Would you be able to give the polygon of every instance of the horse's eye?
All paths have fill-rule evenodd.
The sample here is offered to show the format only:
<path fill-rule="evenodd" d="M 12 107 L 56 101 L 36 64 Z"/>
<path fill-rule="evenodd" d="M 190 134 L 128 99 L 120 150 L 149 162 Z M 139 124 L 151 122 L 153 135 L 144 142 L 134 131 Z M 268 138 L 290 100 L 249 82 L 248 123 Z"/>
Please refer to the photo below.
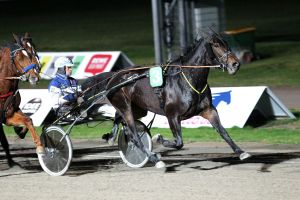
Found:
<path fill-rule="evenodd" d="M 24 54 L 27 58 L 28 57 L 28 53 L 24 50 L 22 50 L 23 56 Z"/>

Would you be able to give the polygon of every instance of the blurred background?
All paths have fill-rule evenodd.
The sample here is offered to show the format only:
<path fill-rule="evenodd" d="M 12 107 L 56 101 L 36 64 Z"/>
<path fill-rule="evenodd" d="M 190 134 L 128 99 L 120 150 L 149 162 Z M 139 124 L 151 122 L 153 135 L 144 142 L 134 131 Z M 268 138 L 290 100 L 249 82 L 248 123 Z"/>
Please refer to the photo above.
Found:
<path fill-rule="evenodd" d="M 161 39 L 162 51 L 162 62 L 167 62 L 170 51 L 174 55 L 180 54 L 183 49 L 191 44 L 196 34 L 211 25 L 214 30 L 227 34 L 229 43 L 233 49 L 239 49 L 244 63 L 237 76 L 229 78 L 218 70 L 212 70 L 210 77 L 210 85 L 216 86 L 267 85 L 272 87 L 285 86 L 296 87 L 300 85 L 299 79 L 300 75 L 299 59 L 300 51 L 300 14 L 299 10 L 300 2 L 296 0 L 267 0 L 263 1 L 255 0 L 250 1 L 232 0 L 196 0 L 192 1 L 172 0 L 150 1 L 152 0 L 129 0 L 73 1 L 46 0 L 42 1 L 30 0 L 0 0 L 0 41 L 12 40 L 12 33 L 21 34 L 30 33 L 37 47 L 38 52 L 49 51 L 53 52 L 62 51 L 122 51 L 137 65 L 145 65 L 154 64 L 157 60 L 155 56 L 155 36 L 153 20 L 157 20 Z M 153 18 L 153 1 L 159 5 L 156 9 L 158 18 Z M 183 16 L 186 23 L 183 30 L 179 27 Z"/>

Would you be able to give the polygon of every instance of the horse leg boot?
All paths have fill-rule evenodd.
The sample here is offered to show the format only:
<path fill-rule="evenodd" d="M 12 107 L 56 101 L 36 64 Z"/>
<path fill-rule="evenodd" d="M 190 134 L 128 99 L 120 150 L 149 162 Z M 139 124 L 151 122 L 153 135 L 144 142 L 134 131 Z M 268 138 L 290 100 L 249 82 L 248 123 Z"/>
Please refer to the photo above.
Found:
<path fill-rule="evenodd" d="M 208 109 L 201 113 L 202 116 L 207 119 L 220 135 L 228 144 L 233 150 L 237 155 L 239 155 L 240 160 L 244 160 L 252 156 L 248 153 L 240 149 L 233 141 L 225 129 L 221 124 L 217 111 L 213 106 L 212 108 Z"/>
<path fill-rule="evenodd" d="M 9 150 L 9 146 L 6 136 L 5 136 L 2 123 L 0 123 L 0 142 L 2 147 L 5 152 L 9 168 L 10 167 L 11 167 L 15 164 L 13 160 L 12 161 L 12 157 Z"/>
<path fill-rule="evenodd" d="M 45 152 L 44 148 L 41 143 L 40 139 L 34 127 L 33 126 L 32 121 L 29 117 L 24 114 L 19 110 L 19 111 L 14 113 L 12 117 L 6 119 L 6 125 L 10 126 L 14 126 L 25 125 L 25 126 L 30 132 L 34 143 L 36 147 L 36 153 L 39 154 L 45 154 Z"/>
<path fill-rule="evenodd" d="M 105 139 L 109 144 L 110 145 L 114 145 L 115 140 L 116 140 L 119 129 L 119 124 L 121 123 L 122 119 L 122 118 L 116 111 L 114 120 L 113 125 L 113 127 L 110 133 L 107 133 L 102 136 L 102 139 Z"/>

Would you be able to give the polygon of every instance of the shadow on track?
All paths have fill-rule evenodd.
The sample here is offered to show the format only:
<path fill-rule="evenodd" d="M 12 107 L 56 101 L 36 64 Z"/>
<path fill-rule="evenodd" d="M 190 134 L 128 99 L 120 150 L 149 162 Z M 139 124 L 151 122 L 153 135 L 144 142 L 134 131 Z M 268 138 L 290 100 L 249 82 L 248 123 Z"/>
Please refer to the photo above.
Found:
<path fill-rule="evenodd" d="M 190 168 L 200 170 L 213 170 L 231 166 L 236 165 L 242 165 L 251 163 L 256 164 L 263 164 L 257 171 L 264 172 L 271 172 L 270 168 L 275 165 L 291 160 L 300 158 L 300 152 L 276 153 L 250 153 L 253 155 L 249 159 L 242 161 L 233 153 L 211 153 L 191 154 L 187 154 L 183 155 L 177 154 L 168 155 L 169 151 L 165 152 L 162 152 L 163 159 L 167 164 L 166 172 L 172 173 L 173 172 L 180 171 L 180 168 L 184 167 L 189 165 L 193 163 L 198 163 Z M 215 166 L 207 167 L 201 165 L 201 163 L 206 161 L 210 161 L 216 164 Z M 215 163 L 220 163 L 218 165 Z"/>
<path fill-rule="evenodd" d="M 163 160 L 167 165 L 165 172 L 170 173 L 174 173 L 183 169 L 181 168 L 189 168 L 197 170 L 215 170 L 226 167 L 237 165 L 242 165 L 252 163 L 262 164 L 257 171 L 266 172 L 271 172 L 270 168 L 275 165 L 291 160 L 300 158 L 300 153 L 299 151 L 284 153 L 252 153 L 252 157 L 245 161 L 240 161 L 238 157 L 232 153 L 210 153 L 184 154 L 180 151 L 172 150 L 160 151 Z M 104 154 L 117 151 L 117 147 L 102 147 L 90 148 L 74 149 L 74 158 L 68 171 L 65 176 L 75 177 L 83 175 L 97 172 L 113 170 L 118 165 L 124 165 L 120 158 L 106 156 L 101 158 L 98 156 L 94 156 L 100 153 L 104 153 Z M 25 149 L 13 149 L 12 154 L 18 168 L 11 170 L 7 168 L 6 160 L 4 155 L 0 154 L 0 177 L 15 176 L 26 174 L 43 172 L 40 166 L 36 155 L 34 152 L 35 148 L 29 148 Z M 211 162 L 210 166 L 204 163 L 208 161 Z M 87 156 L 92 156 L 88 159 L 82 159 Z M 151 165 L 151 163 L 146 166 L 146 168 Z M 125 166 L 125 168 L 131 169 Z"/>

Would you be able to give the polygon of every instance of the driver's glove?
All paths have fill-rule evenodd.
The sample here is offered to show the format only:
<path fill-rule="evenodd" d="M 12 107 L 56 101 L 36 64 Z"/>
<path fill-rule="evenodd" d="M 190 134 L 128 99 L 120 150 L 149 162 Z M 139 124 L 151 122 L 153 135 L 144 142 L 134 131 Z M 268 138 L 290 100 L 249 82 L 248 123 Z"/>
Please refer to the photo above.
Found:
<path fill-rule="evenodd" d="M 84 101 L 83 97 L 78 97 L 77 99 L 77 103 L 80 104 L 84 102 Z"/>

